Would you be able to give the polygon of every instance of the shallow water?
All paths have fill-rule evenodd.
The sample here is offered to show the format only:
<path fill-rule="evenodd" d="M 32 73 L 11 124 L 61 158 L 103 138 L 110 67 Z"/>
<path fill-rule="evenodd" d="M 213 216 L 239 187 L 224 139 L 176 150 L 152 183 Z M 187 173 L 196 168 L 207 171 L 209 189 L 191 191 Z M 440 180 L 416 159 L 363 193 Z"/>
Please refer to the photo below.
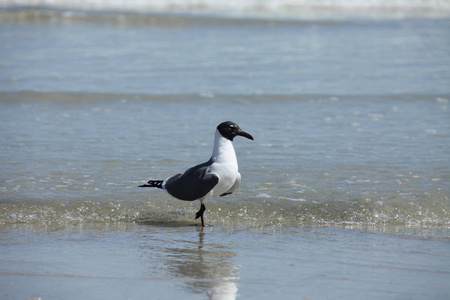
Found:
<path fill-rule="evenodd" d="M 0 87 L 1 91 L 45 91 L 150 94 L 232 94 L 305 95 L 314 94 L 338 95 L 447 94 L 450 77 L 448 70 L 450 39 L 448 35 L 449 19 L 390 19 L 284 20 L 241 18 L 188 17 L 168 15 L 105 15 L 78 13 L 66 14 L 50 10 L 49 15 L 30 12 L 25 19 L 14 10 L 1 13 L 2 28 L 0 32 L 2 43 L 0 48 L 1 60 Z"/>
<path fill-rule="evenodd" d="M 349 96 L 332 97 L 314 96 L 265 97 L 255 96 L 217 96 L 213 99 L 201 99 L 197 96 L 149 96 L 81 94 L 3 93 L 2 125 L 5 141 L 1 146 L 4 159 L 2 177 L 2 223 L 29 222 L 62 224 L 92 220 L 101 221 L 117 220 L 138 221 L 186 221 L 198 205 L 173 200 L 162 191 L 135 188 L 149 178 L 163 179 L 190 166 L 207 160 L 211 154 L 214 126 L 223 120 L 232 119 L 254 135 L 255 142 L 237 138 L 235 143 L 244 180 L 238 192 L 233 196 L 208 200 L 208 220 L 215 225 L 261 226 L 338 225 L 385 230 L 389 227 L 426 227 L 447 228 L 449 224 L 449 162 L 448 158 L 449 130 L 447 102 L 430 96 L 377 97 Z"/>
<path fill-rule="evenodd" d="M 75 299 L 86 298 L 111 299 L 172 298 L 207 299 L 336 299 L 448 299 L 449 291 L 450 167 L 450 89 L 449 20 L 445 18 L 281 18 L 179 14 L 125 14 L 75 11 L 3 9 L 0 14 L 0 153 L 2 168 L 0 175 L 0 295 L 7 299 Z M 255 137 L 255 142 L 237 138 L 234 143 L 243 180 L 241 186 L 232 196 L 208 199 L 204 231 L 193 218 L 200 204 L 174 200 L 162 191 L 136 188 L 148 179 L 163 179 L 210 158 L 215 127 L 224 120 L 233 120 Z"/>
<path fill-rule="evenodd" d="M 333 299 L 337 298 L 352 299 L 366 298 L 371 299 L 445 299 L 449 294 L 447 282 L 450 278 L 448 248 L 449 238 L 435 238 L 340 229 L 307 227 L 301 228 L 260 229 L 220 227 L 207 227 L 204 231 L 191 226 L 152 226 L 127 223 L 108 228 L 69 228 L 52 231 L 24 231 L 18 228 L 2 230 L 0 286 L 6 298 L 21 299 L 32 297 L 74 299 L 95 297 L 105 299 L 170 299 L 182 297 L 188 299 L 271 299 L 282 296 L 288 299 Z"/>

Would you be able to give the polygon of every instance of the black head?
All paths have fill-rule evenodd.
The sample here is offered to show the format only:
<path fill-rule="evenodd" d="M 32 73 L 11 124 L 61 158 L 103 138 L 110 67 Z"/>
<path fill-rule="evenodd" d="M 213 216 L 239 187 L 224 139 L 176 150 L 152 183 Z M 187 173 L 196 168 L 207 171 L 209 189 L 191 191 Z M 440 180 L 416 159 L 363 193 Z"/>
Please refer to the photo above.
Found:
<path fill-rule="evenodd" d="M 239 136 L 237 135 L 242 136 L 252 140 L 254 140 L 252 136 L 246 132 L 240 129 L 240 127 L 235 123 L 230 121 L 226 121 L 218 125 L 217 129 L 221 134 L 224 137 L 232 141 L 233 141 L 234 137 Z"/>

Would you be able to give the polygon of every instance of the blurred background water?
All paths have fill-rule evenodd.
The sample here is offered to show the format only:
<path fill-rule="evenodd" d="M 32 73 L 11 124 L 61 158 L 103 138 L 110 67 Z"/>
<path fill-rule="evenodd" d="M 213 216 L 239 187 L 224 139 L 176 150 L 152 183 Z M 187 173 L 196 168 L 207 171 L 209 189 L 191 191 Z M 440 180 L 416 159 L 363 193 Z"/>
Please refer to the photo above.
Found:
<path fill-rule="evenodd" d="M 39 296 L 73 299 L 64 290 L 98 282 L 97 294 L 108 297 L 118 292 L 109 284 L 117 280 L 127 288 L 120 298 L 139 298 L 150 289 L 164 293 L 171 289 L 171 297 L 242 298 L 287 297 L 364 297 L 447 298 L 449 291 L 444 283 L 449 279 L 448 243 L 450 220 L 450 118 L 449 107 L 450 91 L 450 1 L 187 1 L 91 1 L 0 1 L 0 155 L 2 166 L 0 177 L 0 223 L 2 235 L 1 296 L 23 298 Z M 199 204 L 174 200 L 160 190 L 137 190 L 136 186 L 149 179 L 163 179 L 210 158 L 215 127 L 224 120 L 233 120 L 255 137 L 255 142 L 239 139 L 234 142 L 243 179 L 240 189 L 229 197 L 208 199 L 206 219 L 209 226 L 204 232 L 190 226 Z M 255 283 L 262 278 L 272 284 L 265 294 Z M 132 266 L 125 273 L 111 271 L 117 263 Z M 291 275 L 312 283 L 308 286 L 288 281 Z M 51 278 L 49 288 L 38 289 L 45 275 Z M 85 263 L 84 249 L 89 249 L 91 264 Z M 148 273 L 140 267 L 144 260 L 148 269 L 160 270 Z M 317 284 L 330 287 L 317 293 Z M 50 285 L 62 286 L 52 294 Z M 262 272 L 265 267 L 277 270 L 272 273 Z M 287 257 L 280 265 L 275 257 Z M 74 263 L 60 264 L 70 258 Z"/>

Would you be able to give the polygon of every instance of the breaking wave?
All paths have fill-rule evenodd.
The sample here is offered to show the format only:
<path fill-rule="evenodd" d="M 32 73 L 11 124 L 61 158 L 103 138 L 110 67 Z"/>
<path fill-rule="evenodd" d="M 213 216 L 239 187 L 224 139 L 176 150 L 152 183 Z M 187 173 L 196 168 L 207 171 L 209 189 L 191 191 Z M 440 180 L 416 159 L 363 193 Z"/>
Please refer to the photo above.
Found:
<path fill-rule="evenodd" d="M 206 203 L 207 209 L 205 214 L 206 222 L 209 226 L 225 226 L 258 228 L 270 226 L 281 227 L 316 226 L 333 226 L 374 230 L 381 231 L 395 231 L 400 229 L 421 228 L 450 229 L 450 212 L 447 205 L 443 202 L 435 201 L 427 201 L 422 203 L 402 202 L 386 204 L 380 201 L 372 201 L 365 199 L 341 202 L 314 201 L 302 199 L 295 201 L 270 197 L 261 194 L 247 198 L 243 201 L 215 199 Z M 199 225 L 198 220 L 194 220 L 195 213 L 198 209 L 199 203 L 178 201 L 164 197 L 154 197 L 150 199 L 112 200 L 47 201 L 41 200 L 3 201 L 0 206 L 0 225 L 26 224 L 32 226 L 52 226 L 85 225 L 94 223 L 106 225 L 119 222 L 133 222 L 145 224 L 162 225 L 178 224 L 182 226 Z"/>
<path fill-rule="evenodd" d="M 268 1 L 262 0 L 233 0 L 229 1 L 213 0 L 193 0 L 189 1 L 177 0 L 162 1 L 158 0 L 142 0 L 136 1 L 116 0 L 112 1 L 102 0 L 87 0 L 83 1 L 65 0 L 0 0 L 0 7 L 12 8 L 49 8 L 67 10 L 110 11 L 149 13 L 158 12 L 198 12 L 215 13 L 231 15 L 263 14 L 302 15 L 320 15 L 325 12 L 332 13 L 369 13 L 406 15 L 450 15 L 450 1 L 444 0 L 366 0 L 275 0 Z"/>

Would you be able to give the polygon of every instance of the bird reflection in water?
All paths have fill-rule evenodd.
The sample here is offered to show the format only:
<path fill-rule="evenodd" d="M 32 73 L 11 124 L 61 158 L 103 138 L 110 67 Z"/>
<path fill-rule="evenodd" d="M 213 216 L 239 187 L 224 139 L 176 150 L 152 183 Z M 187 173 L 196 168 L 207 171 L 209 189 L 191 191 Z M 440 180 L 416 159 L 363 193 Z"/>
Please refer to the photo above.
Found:
<path fill-rule="evenodd" d="M 207 243 L 207 235 L 215 233 L 211 231 L 207 233 L 201 226 L 198 230 L 198 240 L 185 238 L 161 243 L 159 247 L 154 245 L 146 247 L 146 252 L 150 250 L 153 257 L 155 255 L 162 259 L 164 267 L 171 278 L 180 280 L 190 293 L 207 295 L 209 299 L 218 299 L 223 300 L 236 299 L 237 295 L 237 285 L 239 266 L 232 262 L 236 255 L 228 246 L 214 242 Z"/>

